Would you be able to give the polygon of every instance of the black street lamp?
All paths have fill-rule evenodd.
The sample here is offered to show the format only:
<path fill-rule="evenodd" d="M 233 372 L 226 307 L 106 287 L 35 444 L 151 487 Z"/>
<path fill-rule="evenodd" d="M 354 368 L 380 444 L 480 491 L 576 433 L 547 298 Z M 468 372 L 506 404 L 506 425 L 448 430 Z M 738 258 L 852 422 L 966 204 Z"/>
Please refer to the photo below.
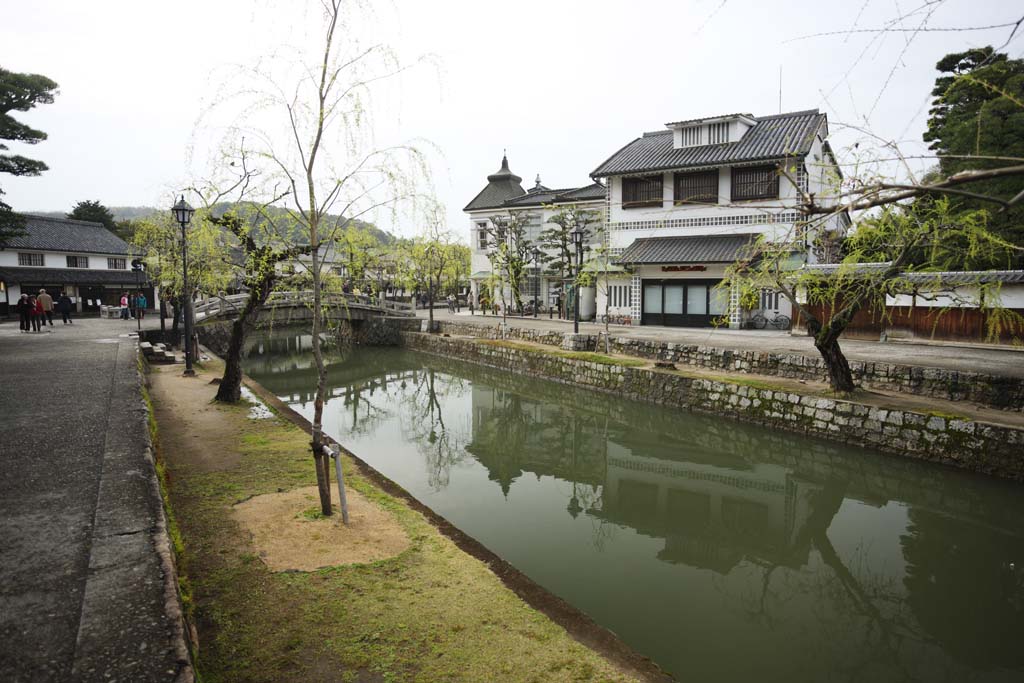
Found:
<path fill-rule="evenodd" d="M 584 232 L 582 228 L 577 224 L 571 232 L 572 239 L 575 246 L 576 256 L 576 263 L 574 289 L 574 334 L 579 334 L 579 329 L 580 288 L 579 283 L 581 274 L 583 250 L 583 242 Z"/>
<path fill-rule="evenodd" d="M 536 276 L 534 291 L 534 295 L 533 310 L 534 318 L 538 318 L 538 303 L 540 284 L 540 265 L 541 251 L 538 247 L 534 247 L 532 253 L 535 266 Z"/>
<path fill-rule="evenodd" d="M 184 376 L 194 376 L 192 349 L 192 315 L 191 294 L 188 280 L 187 257 L 187 247 L 186 230 L 190 223 L 195 210 L 185 201 L 182 194 L 179 200 L 172 208 L 172 214 L 181 227 L 181 240 L 183 279 L 182 283 L 185 344 L 185 365 Z"/>

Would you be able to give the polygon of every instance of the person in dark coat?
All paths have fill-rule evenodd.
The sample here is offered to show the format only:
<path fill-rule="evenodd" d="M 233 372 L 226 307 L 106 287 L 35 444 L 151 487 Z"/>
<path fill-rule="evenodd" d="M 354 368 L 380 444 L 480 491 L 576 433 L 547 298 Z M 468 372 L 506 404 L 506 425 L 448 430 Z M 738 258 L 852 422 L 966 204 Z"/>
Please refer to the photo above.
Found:
<path fill-rule="evenodd" d="M 58 298 L 56 304 L 57 311 L 61 313 L 62 319 L 64 324 L 73 324 L 71 317 L 71 313 L 73 309 L 73 304 L 70 297 L 66 293 L 62 293 Z"/>
<path fill-rule="evenodd" d="M 31 329 L 30 324 L 33 306 L 30 303 L 28 294 L 22 294 L 15 306 L 19 316 L 20 328 L 21 332 L 29 332 Z"/>

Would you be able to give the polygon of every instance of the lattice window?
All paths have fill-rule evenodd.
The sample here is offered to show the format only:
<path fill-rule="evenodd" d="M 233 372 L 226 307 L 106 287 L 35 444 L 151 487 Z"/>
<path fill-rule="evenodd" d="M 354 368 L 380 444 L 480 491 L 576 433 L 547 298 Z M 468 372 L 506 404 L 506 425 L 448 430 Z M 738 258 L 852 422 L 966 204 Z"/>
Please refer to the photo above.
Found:
<path fill-rule="evenodd" d="M 691 127 L 683 128 L 680 130 L 681 138 L 681 146 L 683 147 L 698 146 L 702 144 L 702 136 L 703 126 L 693 126 Z"/>
<path fill-rule="evenodd" d="M 733 201 L 779 198 L 779 175 L 775 166 L 758 166 L 756 167 L 732 168 L 732 188 L 731 197 Z"/>
<path fill-rule="evenodd" d="M 115 270 L 127 270 L 127 263 L 125 258 L 112 257 L 108 257 L 107 262 L 107 268 Z"/>
<path fill-rule="evenodd" d="M 44 266 L 44 254 L 24 253 L 18 253 L 18 266 L 35 266 L 39 267 Z"/>
<path fill-rule="evenodd" d="M 809 191 L 809 176 L 805 165 L 801 164 L 797 169 L 796 178 L 795 178 L 797 186 L 802 193 L 807 194 Z"/>
<path fill-rule="evenodd" d="M 636 230 L 644 230 L 668 228 L 711 227 L 748 225 L 763 225 L 795 222 L 801 217 L 795 212 L 775 213 L 735 214 L 720 216 L 708 216 L 692 218 L 618 222 L 609 223 L 608 227 L 609 231 Z"/>
<path fill-rule="evenodd" d="M 729 129 L 729 122 L 721 122 L 717 123 L 709 124 L 708 129 L 709 130 L 708 141 L 709 144 L 717 144 L 729 142 L 729 137 L 728 133 Z"/>
<path fill-rule="evenodd" d="M 718 204 L 718 196 L 719 173 L 717 169 L 708 171 L 685 173 L 675 173 L 674 178 L 674 201 L 676 205 L 697 204 Z"/>
<path fill-rule="evenodd" d="M 68 255 L 66 258 L 67 268 L 88 268 L 89 264 L 88 257 L 84 256 L 76 256 Z"/>
<path fill-rule="evenodd" d="M 478 245 L 478 249 L 481 251 L 486 251 L 488 244 L 487 223 L 477 223 Z"/>
<path fill-rule="evenodd" d="M 623 208 L 627 208 L 647 206 L 661 206 L 663 198 L 663 176 L 659 174 L 647 176 L 622 178 L 622 196 Z"/>

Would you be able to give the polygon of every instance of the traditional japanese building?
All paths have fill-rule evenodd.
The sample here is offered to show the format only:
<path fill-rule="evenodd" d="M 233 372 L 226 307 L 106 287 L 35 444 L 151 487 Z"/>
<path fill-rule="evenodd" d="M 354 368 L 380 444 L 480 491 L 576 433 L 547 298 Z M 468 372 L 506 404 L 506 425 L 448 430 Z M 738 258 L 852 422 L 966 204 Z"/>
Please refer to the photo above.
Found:
<path fill-rule="evenodd" d="M 607 239 L 619 262 L 632 273 L 617 283 L 628 288 L 628 295 L 611 302 L 614 312 L 631 316 L 634 323 L 677 326 L 707 326 L 729 312 L 732 328 L 741 323 L 739 306 L 730 306 L 730 293 L 718 287 L 727 269 L 759 235 L 800 245 L 797 262 L 813 263 L 830 257 L 819 249 L 835 240 L 819 239 L 823 233 L 842 235 L 850 223 L 847 215 L 841 212 L 806 229 L 797 210 L 802 194 L 813 194 L 827 204 L 842 176 L 828 143 L 827 116 L 814 109 L 767 116 L 736 114 L 671 122 L 662 130 L 646 133 L 625 145 L 597 167 L 590 175 L 607 183 Z M 777 292 L 763 292 L 759 306 L 763 313 L 791 315 L 789 302 Z"/>
<path fill-rule="evenodd" d="M 148 286 L 146 279 L 131 270 L 129 245 L 99 223 L 25 214 L 25 229 L 22 235 L 8 240 L 4 249 L 0 250 L 0 315 L 13 314 L 13 307 L 23 292 L 33 294 L 44 288 L 55 297 L 66 292 L 80 313 L 98 311 L 101 305 L 118 305 L 122 292 L 142 289 L 152 307 L 158 305 L 152 288 Z"/>

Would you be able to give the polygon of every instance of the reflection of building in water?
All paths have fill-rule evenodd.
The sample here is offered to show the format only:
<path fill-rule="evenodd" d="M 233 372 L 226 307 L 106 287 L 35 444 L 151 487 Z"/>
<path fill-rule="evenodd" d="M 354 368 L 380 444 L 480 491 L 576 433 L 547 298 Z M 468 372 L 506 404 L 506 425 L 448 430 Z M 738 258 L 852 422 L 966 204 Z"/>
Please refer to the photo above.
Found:
<path fill-rule="evenodd" d="M 809 524 L 822 518 L 813 516 L 814 508 L 824 503 L 823 486 L 796 478 L 785 466 L 757 463 L 741 470 L 704 463 L 658 459 L 618 443 L 609 443 L 602 510 L 593 513 L 606 520 L 630 526 L 642 534 L 666 539 L 665 546 L 658 558 L 726 573 L 746 556 L 753 556 L 775 565 L 800 566 L 806 562 L 809 548 Z"/>
<path fill-rule="evenodd" d="M 506 496 L 515 480 L 528 471 L 540 476 L 549 475 L 581 484 L 600 485 L 604 477 L 604 442 L 593 417 L 578 414 L 559 405 L 527 398 L 517 393 L 474 383 L 472 390 L 472 439 L 465 449 L 489 470 L 489 479 L 497 482 Z"/>
<path fill-rule="evenodd" d="M 651 435 L 571 407 L 531 400 L 516 392 L 475 385 L 472 392 L 472 442 L 466 447 L 488 470 L 507 496 L 513 482 L 525 472 L 554 476 L 574 484 L 570 511 L 585 509 L 588 514 L 666 540 L 658 559 L 727 572 L 748 555 L 776 565 L 799 566 L 805 563 L 810 546 L 810 523 L 827 527 L 843 496 L 828 495 L 825 486 L 798 477 L 785 465 L 749 462 L 742 457 L 664 435 Z M 574 485 L 586 484 L 601 492 L 580 509 Z"/>

